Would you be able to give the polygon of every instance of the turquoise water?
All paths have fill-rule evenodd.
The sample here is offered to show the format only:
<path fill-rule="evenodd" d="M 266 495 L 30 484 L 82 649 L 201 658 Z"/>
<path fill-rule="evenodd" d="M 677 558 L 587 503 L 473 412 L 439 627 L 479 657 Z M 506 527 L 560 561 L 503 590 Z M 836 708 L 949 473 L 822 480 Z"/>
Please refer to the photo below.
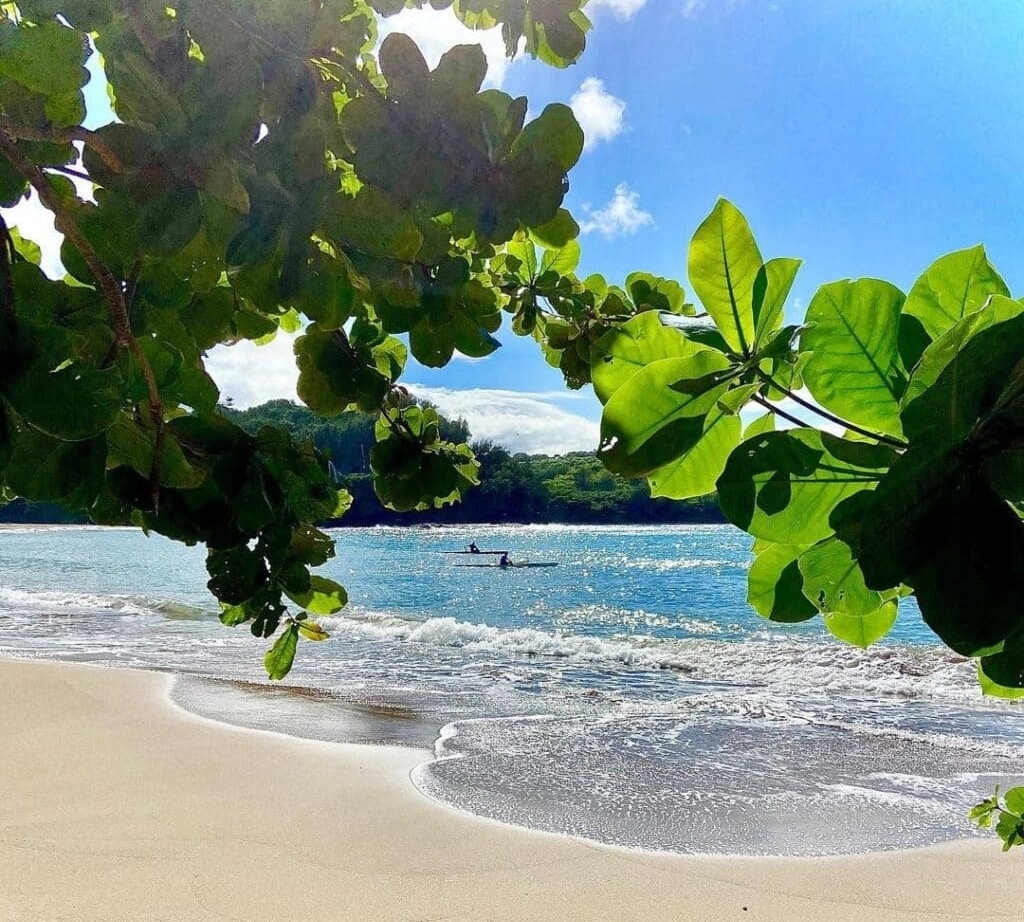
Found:
<path fill-rule="evenodd" d="M 914 846 L 970 833 L 961 817 L 974 798 L 1018 771 L 1024 751 L 1024 708 L 982 700 L 970 665 L 935 645 L 910 606 L 889 639 L 866 652 L 829 639 L 819 623 L 776 627 L 758 618 L 745 604 L 749 539 L 729 527 L 584 528 L 552 527 L 339 530 L 337 556 L 323 570 L 349 587 L 351 603 L 342 616 L 323 619 L 333 636 L 326 644 L 303 644 L 287 686 L 269 689 L 260 669 L 264 642 L 220 625 L 205 587 L 204 552 L 125 530 L 42 527 L 0 532 L 0 653 L 171 670 L 181 675 L 174 694 L 185 707 L 231 722 L 322 738 L 420 745 L 434 750 L 412 779 L 424 793 L 454 806 L 504 821 L 633 846 L 695 852 L 763 854 L 826 854 Z M 447 553 L 472 541 L 484 548 L 509 549 L 514 560 L 555 561 L 555 568 L 499 570 L 456 565 L 486 560 Z"/>

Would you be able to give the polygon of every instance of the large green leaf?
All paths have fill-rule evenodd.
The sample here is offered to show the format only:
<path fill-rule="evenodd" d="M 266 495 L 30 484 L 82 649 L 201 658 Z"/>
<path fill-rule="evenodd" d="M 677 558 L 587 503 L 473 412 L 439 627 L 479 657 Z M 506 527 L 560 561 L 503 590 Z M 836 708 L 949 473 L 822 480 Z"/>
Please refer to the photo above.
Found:
<path fill-rule="evenodd" d="M 753 289 L 753 309 L 756 345 L 761 346 L 771 334 L 781 326 L 783 320 L 785 303 L 803 260 L 791 258 L 774 258 L 766 262 L 758 272 Z"/>
<path fill-rule="evenodd" d="M 991 295 L 1009 296 L 1010 292 L 996 270 L 988 260 L 983 246 L 978 246 L 950 253 L 937 259 L 912 286 L 904 307 L 905 313 L 918 318 L 930 338 L 936 340 L 966 316 L 980 309 Z"/>
<path fill-rule="evenodd" d="M 994 408 L 1007 380 L 1013 373 L 1021 358 L 1024 335 L 1024 304 L 997 296 L 992 298 L 984 309 L 966 317 L 926 349 L 908 384 L 902 412 L 904 429 L 912 441 L 943 447 L 959 443 L 975 429 L 979 420 Z"/>
<path fill-rule="evenodd" d="M 554 158 L 563 171 L 568 171 L 578 160 L 583 148 L 583 133 L 571 109 L 564 104 L 554 103 L 546 106 L 538 117 L 527 124 L 511 149 L 513 156 L 521 153 L 531 146 L 535 146 L 549 156 Z"/>
<path fill-rule="evenodd" d="M 889 283 L 872 279 L 833 282 L 821 287 L 812 300 L 807 313 L 808 327 L 801 337 L 801 350 L 810 353 L 803 371 L 804 382 L 816 400 L 848 421 L 894 436 L 902 435 L 899 411 L 899 401 L 906 383 L 898 352 L 898 334 L 904 295 Z"/>
<path fill-rule="evenodd" d="M 370 366 L 369 357 L 360 353 L 342 330 L 322 330 L 318 324 L 313 324 L 295 342 L 294 346 L 299 372 L 297 391 L 299 398 L 316 412 L 324 416 L 336 416 L 361 399 L 367 402 L 368 407 L 382 400 L 388 390 L 389 378 L 381 374 L 376 365 Z"/>
<path fill-rule="evenodd" d="M 803 578 L 798 565 L 798 558 L 805 549 L 805 545 L 786 545 L 769 543 L 757 549 L 757 555 L 748 573 L 748 602 L 763 618 L 782 623 L 796 623 L 812 619 L 818 612 L 803 592 Z"/>
<path fill-rule="evenodd" d="M 967 656 L 987 655 L 996 651 L 1007 637 L 1024 627 L 1020 601 L 1024 594 L 1024 574 L 1019 563 L 1024 557 L 1024 524 L 1008 505 L 983 485 L 969 485 L 938 502 L 919 518 L 914 536 L 928 554 L 904 581 L 913 588 L 925 622 L 950 648 Z"/>
<path fill-rule="evenodd" d="M 705 348 L 692 342 L 680 330 L 664 326 L 657 312 L 645 311 L 611 330 L 598 340 L 591 352 L 593 358 L 591 373 L 594 390 L 601 403 L 607 403 L 616 390 L 641 369 L 659 360 L 671 358 L 685 358 Z"/>
<path fill-rule="evenodd" d="M 85 112 L 81 90 L 88 79 L 88 73 L 84 67 L 86 48 L 79 33 L 55 21 L 44 22 L 28 27 L 15 27 L 13 23 L 0 19 L 0 105 L 14 109 L 9 115 L 20 115 L 25 110 L 17 104 L 28 102 L 27 98 L 19 100 L 15 97 L 13 84 L 17 84 L 21 94 L 32 93 L 41 96 L 46 124 L 27 125 L 33 128 L 68 127 L 80 124 Z"/>
<path fill-rule="evenodd" d="M 269 678 L 274 681 L 278 681 L 286 677 L 290 670 L 294 661 L 298 641 L 299 623 L 292 623 L 285 628 L 264 658 L 265 667 Z"/>
<path fill-rule="evenodd" d="M 704 350 L 683 358 L 662 359 L 644 367 L 616 390 L 606 405 L 602 416 L 600 458 L 611 471 L 628 476 L 645 475 L 685 453 L 698 442 L 704 432 L 704 418 L 715 406 L 716 401 L 729 386 L 720 382 L 721 374 L 729 369 L 730 363 L 722 353 Z"/>
<path fill-rule="evenodd" d="M 853 559 L 849 545 L 833 537 L 811 547 L 800 556 L 799 566 L 804 582 L 804 592 L 822 613 L 840 614 L 852 617 L 864 617 L 876 612 L 895 596 L 895 591 L 881 592 L 867 588 L 859 564 Z"/>
<path fill-rule="evenodd" d="M 1024 574 L 1019 561 L 1024 558 L 1024 524 L 1005 501 L 998 497 L 972 468 L 960 467 L 951 455 L 929 455 L 921 450 L 911 450 L 898 459 L 863 506 L 856 552 L 868 588 L 886 590 L 903 583 L 913 588 L 924 619 L 948 646 L 966 656 L 996 653 L 1002 641 L 1020 626 L 1024 618 L 1018 601 L 1024 594 Z"/>
<path fill-rule="evenodd" d="M 755 341 L 755 327 L 753 301 L 755 284 L 762 267 L 762 258 L 745 217 L 731 202 L 720 198 L 712 212 L 699 227 L 691 241 L 688 259 L 688 272 L 691 285 L 728 344 L 736 352 L 745 352 Z"/>
<path fill-rule="evenodd" d="M 724 469 L 730 453 L 740 441 L 742 426 L 739 416 L 714 408 L 704 419 L 704 426 L 699 440 L 690 448 L 673 460 L 651 472 L 648 476 L 652 497 L 664 497 L 679 500 L 707 495 L 714 492 L 717 480 Z"/>
<path fill-rule="evenodd" d="M 540 263 L 539 272 L 543 274 L 549 271 L 553 271 L 561 275 L 570 275 L 576 268 L 579 262 L 581 253 L 579 243 L 574 239 L 557 248 L 549 248 L 544 250 Z"/>
<path fill-rule="evenodd" d="M 810 429 L 795 429 L 782 432 L 769 432 L 743 441 L 733 452 L 717 484 L 721 506 L 729 520 L 751 534 L 770 541 L 788 544 L 812 544 L 832 534 L 833 528 L 828 519 L 832 510 L 847 497 L 873 487 L 894 456 L 890 451 L 864 443 L 856 443 Z"/>
<path fill-rule="evenodd" d="M 898 613 L 898 603 L 894 600 L 885 603 L 876 610 L 862 614 L 851 614 L 843 612 L 828 613 L 822 617 L 828 631 L 842 641 L 863 649 L 878 641 L 888 633 L 895 623 Z"/>
<path fill-rule="evenodd" d="M 72 509 L 89 509 L 102 488 L 107 451 L 105 439 L 100 437 L 80 442 L 71 442 L 60 440 L 34 429 L 24 428 L 17 433 L 13 454 L 4 473 L 7 486 L 19 496 L 35 501 L 60 503 Z"/>
<path fill-rule="evenodd" d="M 1000 652 L 981 658 L 979 665 L 982 675 L 993 685 L 999 688 L 989 688 L 988 693 L 1004 697 L 1024 696 L 1024 631 L 1010 637 Z M 1001 695 L 998 689 L 1006 690 Z"/>
<path fill-rule="evenodd" d="M 246 602 L 265 586 L 268 578 L 268 572 L 263 556 L 243 544 L 222 550 L 210 550 L 207 559 L 207 568 L 210 575 L 208 586 L 217 598 L 231 605 L 237 605 Z"/>
<path fill-rule="evenodd" d="M 348 600 L 347 593 L 343 586 L 332 580 L 314 574 L 310 576 L 310 589 L 306 592 L 287 592 L 288 596 L 305 610 L 317 615 L 332 615 L 344 608 Z"/>

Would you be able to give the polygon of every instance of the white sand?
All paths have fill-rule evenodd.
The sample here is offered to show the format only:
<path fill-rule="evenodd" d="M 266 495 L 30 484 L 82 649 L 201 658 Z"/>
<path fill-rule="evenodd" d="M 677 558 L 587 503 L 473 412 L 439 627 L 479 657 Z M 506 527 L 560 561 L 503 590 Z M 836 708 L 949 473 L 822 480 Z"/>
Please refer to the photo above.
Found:
<path fill-rule="evenodd" d="M 9 661 L 0 664 L 0 920 L 153 920 L 198 920 L 404 920 L 414 922 L 517 920 L 830 920 L 1024 919 L 1024 854 L 1001 854 L 994 840 L 893 854 L 833 859 L 727 859 L 646 855 L 513 828 L 459 814 L 425 799 L 410 784 L 407 773 L 428 754 L 411 750 L 314 743 L 225 726 L 188 715 L 167 701 L 170 677 L 147 673 Z"/>

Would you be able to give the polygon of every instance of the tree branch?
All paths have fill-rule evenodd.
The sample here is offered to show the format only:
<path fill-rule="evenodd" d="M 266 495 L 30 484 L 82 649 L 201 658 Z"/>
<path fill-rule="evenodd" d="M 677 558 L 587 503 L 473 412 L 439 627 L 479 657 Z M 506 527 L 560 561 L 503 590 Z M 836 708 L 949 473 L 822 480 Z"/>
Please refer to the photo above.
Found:
<path fill-rule="evenodd" d="M 117 173 L 124 173 L 124 165 L 117 153 L 97 133 L 80 126 L 61 129 L 56 128 L 42 129 L 13 125 L 7 119 L 0 117 L 0 130 L 15 140 L 58 143 L 58 144 L 80 142 L 92 149 L 98 154 L 108 168 Z"/>
<path fill-rule="evenodd" d="M 756 393 L 751 399 L 751 401 L 761 406 L 768 411 L 783 418 L 801 428 L 812 428 L 809 424 L 790 414 L 777 407 Z"/>
<path fill-rule="evenodd" d="M 852 423 L 839 417 L 801 397 L 794 392 L 780 385 L 768 374 L 759 370 L 758 374 L 762 380 L 799 405 L 836 424 L 878 442 L 899 449 L 907 449 L 907 443 L 899 439 L 884 434 L 876 433 Z"/>
<path fill-rule="evenodd" d="M 45 172 L 20 151 L 15 137 L 0 123 L 0 150 L 14 168 L 36 191 L 42 204 L 54 215 L 55 226 L 79 252 L 96 281 L 109 309 L 117 343 L 128 350 L 139 366 L 147 387 L 150 418 L 154 428 L 154 454 L 149 481 L 150 491 L 155 510 L 159 510 L 160 469 L 165 436 L 162 400 L 152 367 L 132 331 L 127 304 L 122 286 L 103 262 L 91 244 L 65 209 Z"/>

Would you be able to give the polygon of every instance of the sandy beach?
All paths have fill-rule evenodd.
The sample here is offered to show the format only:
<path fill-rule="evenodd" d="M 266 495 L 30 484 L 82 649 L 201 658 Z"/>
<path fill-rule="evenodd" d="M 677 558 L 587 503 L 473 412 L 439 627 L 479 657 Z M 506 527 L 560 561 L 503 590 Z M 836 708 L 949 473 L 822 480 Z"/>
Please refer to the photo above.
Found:
<path fill-rule="evenodd" d="M 396 920 L 837 920 L 1014 919 L 1024 918 L 1021 855 L 1001 855 L 995 842 L 974 842 L 908 852 L 835 859 L 715 859 L 644 854 L 513 828 L 454 812 L 423 797 L 408 782 L 408 772 L 429 754 L 419 750 L 315 743 L 263 732 L 241 730 L 189 715 L 168 701 L 171 676 L 82 666 L 0 661 L 1 727 L 5 744 L 0 754 L 0 918 L 7 920 Z"/>

